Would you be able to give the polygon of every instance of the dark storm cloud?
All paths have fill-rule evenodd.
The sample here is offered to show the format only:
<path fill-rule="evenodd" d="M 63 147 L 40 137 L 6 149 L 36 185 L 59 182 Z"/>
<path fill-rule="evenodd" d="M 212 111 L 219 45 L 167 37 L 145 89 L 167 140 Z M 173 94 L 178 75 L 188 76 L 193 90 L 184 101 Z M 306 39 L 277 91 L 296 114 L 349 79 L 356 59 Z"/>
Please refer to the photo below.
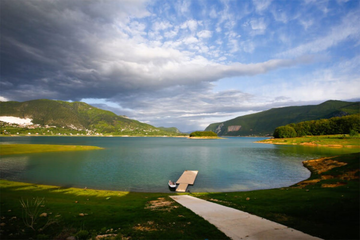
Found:
<path fill-rule="evenodd" d="M 139 42 L 135 40 L 136 31 L 127 27 L 131 18 L 141 18 L 150 15 L 145 6 L 144 1 L 81 1 L 65 0 L 43 1 L 33 0 L 25 1 L 1 0 L 1 79 L 2 97 L 13 100 L 26 100 L 36 98 L 48 98 L 68 100 L 80 100 L 84 98 L 109 98 L 119 95 L 126 95 L 141 94 L 147 91 L 154 91 L 180 85 L 195 85 L 202 82 L 211 82 L 227 77 L 262 74 L 277 68 L 293 66 L 308 61 L 308 59 L 282 60 L 270 60 L 266 62 L 246 65 L 238 63 L 227 65 L 218 64 L 203 58 L 199 58 L 186 51 L 182 52 L 171 48 L 150 47 L 144 39 Z"/>
<path fill-rule="evenodd" d="M 35 96 L 39 97 L 78 100 L 84 97 L 105 97 L 117 93 L 121 88 L 117 82 L 100 75 L 94 63 L 98 54 L 94 34 L 98 39 L 106 38 L 109 33 L 106 27 L 116 19 L 125 20 L 131 10 L 140 16 L 144 15 L 142 8 L 137 9 L 138 1 L 131 4 L 125 3 L 119 8 L 120 2 L 111 1 L 102 4 L 96 1 L 6 1 L 1 1 L 1 76 L 2 94 L 9 99 L 26 100 Z"/>

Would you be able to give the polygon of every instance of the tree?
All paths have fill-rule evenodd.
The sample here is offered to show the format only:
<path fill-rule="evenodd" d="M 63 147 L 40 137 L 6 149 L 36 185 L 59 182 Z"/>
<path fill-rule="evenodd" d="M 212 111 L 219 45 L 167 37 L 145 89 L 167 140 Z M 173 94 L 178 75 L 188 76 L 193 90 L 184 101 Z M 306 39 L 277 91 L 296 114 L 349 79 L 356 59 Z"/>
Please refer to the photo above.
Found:
<path fill-rule="evenodd" d="M 276 128 L 273 135 L 274 135 L 275 138 L 292 138 L 297 136 L 297 134 L 294 128 L 290 126 L 283 126 Z"/>

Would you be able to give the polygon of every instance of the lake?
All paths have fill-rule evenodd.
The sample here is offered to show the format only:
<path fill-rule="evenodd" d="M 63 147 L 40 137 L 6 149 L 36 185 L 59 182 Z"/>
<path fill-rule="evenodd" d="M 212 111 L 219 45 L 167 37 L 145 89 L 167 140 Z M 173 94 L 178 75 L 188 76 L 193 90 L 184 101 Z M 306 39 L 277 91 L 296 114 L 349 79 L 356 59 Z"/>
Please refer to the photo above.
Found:
<path fill-rule="evenodd" d="M 261 144 L 254 142 L 265 138 L 257 138 L 237 137 L 211 140 L 205 139 L 169 138 L 111 137 L 0 137 L 1 144 L 12 143 L 82 145 L 102 146 L 104 150 L 72 152 L 37 153 L 7 156 L 1 157 L 0 165 L 1 179 L 67 187 L 74 187 L 98 189 L 143 192 L 169 192 L 167 185 L 168 180 L 176 181 L 185 170 L 199 170 L 195 184 L 187 189 L 194 192 L 209 192 L 218 191 L 225 192 L 275 188 L 288 186 L 310 177 L 310 172 L 302 166 L 302 161 L 327 156 L 341 154 L 343 150 L 337 149 Z"/>

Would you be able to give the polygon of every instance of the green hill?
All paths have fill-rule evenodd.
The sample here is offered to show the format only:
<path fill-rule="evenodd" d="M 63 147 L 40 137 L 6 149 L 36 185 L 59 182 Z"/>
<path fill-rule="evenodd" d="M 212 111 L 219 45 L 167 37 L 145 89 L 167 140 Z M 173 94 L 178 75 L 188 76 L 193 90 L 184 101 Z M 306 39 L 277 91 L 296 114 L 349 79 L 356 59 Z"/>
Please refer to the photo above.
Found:
<path fill-rule="evenodd" d="M 220 123 L 214 123 L 209 125 L 204 131 L 212 131 L 221 136 L 239 136 L 259 135 L 263 136 L 268 135 L 272 135 L 276 127 L 283 126 L 292 123 L 296 123 L 304 121 L 323 119 L 327 119 L 333 117 L 338 117 L 353 114 L 360 113 L 360 102 L 349 102 L 330 100 L 318 105 L 297 106 L 271 109 L 266 111 L 239 117 Z"/>
<path fill-rule="evenodd" d="M 165 127 L 158 127 L 158 129 L 169 132 L 177 133 L 181 133 L 180 130 L 175 127 L 167 127 L 169 128 Z"/>
<path fill-rule="evenodd" d="M 80 131 L 106 134 L 111 135 L 175 135 L 175 133 L 157 128 L 151 125 L 147 124 L 121 116 L 116 115 L 115 113 L 97 108 L 82 102 L 73 102 L 59 101 L 42 99 L 40 100 L 34 100 L 23 102 L 17 102 L 13 101 L 7 102 L 0 102 L 0 116 L 10 116 L 22 118 L 29 118 L 33 119 L 33 124 L 38 124 L 42 126 L 56 126 L 56 128 L 65 128 Z"/>

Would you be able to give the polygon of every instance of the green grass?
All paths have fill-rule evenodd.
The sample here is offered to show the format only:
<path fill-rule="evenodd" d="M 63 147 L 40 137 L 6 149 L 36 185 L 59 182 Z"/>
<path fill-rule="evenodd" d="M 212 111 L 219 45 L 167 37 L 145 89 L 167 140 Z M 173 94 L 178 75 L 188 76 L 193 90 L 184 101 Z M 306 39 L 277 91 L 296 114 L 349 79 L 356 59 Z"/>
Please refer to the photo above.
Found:
<path fill-rule="evenodd" d="M 360 147 L 360 137 L 352 137 L 348 135 L 341 134 L 337 135 L 329 135 L 313 136 L 309 136 L 292 138 L 266 139 L 258 142 L 261 143 L 279 144 L 292 145 L 303 145 L 314 146 L 335 147 L 339 147 L 354 148 L 359 149 Z"/>
<path fill-rule="evenodd" d="M 169 198 L 169 194 L 161 193 L 139 193 L 67 188 L 12 182 L 0 180 L 1 198 L 1 222 L 6 225 L 2 228 L 1 239 L 23 239 L 41 237 L 45 234 L 48 239 L 59 238 L 65 239 L 69 236 L 73 236 L 81 230 L 88 231 L 89 237 L 101 234 L 111 233 L 134 239 L 228 239 L 225 235 L 212 225 L 189 210 L 181 206 Z M 46 202 L 39 213 L 48 212 L 48 217 L 57 219 L 57 223 L 51 225 L 43 231 L 37 231 L 44 223 L 46 218 L 39 218 L 36 232 L 24 225 L 21 205 L 19 199 L 33 199 L 36 198 L 44 198 Z M 156 208 L 151 208 L 151 201 L 167 202 L 171 204 Z M 85 216 L 80 216 L 81 212 Z"/>
<path fill-rule="evenodd" d="M 89 146 L 67 145 L 59 145 L 37 144 L 0 144 L 0 156 L 4 155 L 19 154 L 37 153 L 42 152 L 49 152 L 70 151 L 78 151 L 93 150 L 97 150 L 102 149 L 104 148 L 93 146 Z"/>

